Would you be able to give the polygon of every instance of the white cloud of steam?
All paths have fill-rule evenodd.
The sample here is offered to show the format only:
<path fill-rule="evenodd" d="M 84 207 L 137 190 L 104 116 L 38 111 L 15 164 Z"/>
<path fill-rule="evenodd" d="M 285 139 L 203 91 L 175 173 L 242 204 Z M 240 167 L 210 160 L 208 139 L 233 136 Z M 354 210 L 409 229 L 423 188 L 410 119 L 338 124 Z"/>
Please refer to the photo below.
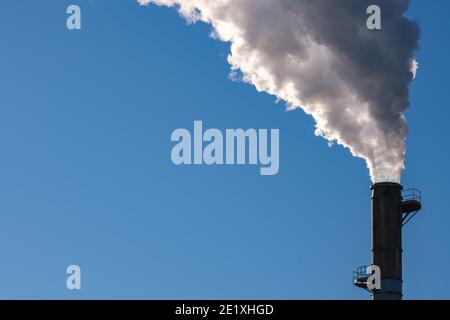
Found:
<path fill-rule="evenodd" d="M 415 79 L 417 75 L 417 72 L 419 68 L 419 65 L 416 59 L 412 59 L 411 62 L 410 70 L 413 75 L 413 79 Z"/>
<path fill-rule="evenodd" d="M 409 105 L 409 85 L 418 69 L 413 55 L 418 46 L 419 26 L 404 16 L 410 4 L 408 0 L 138 0 L 141 5 L 152 4 L 174 7 L 190 22 L 202 21 L 212 25 L 214 37 L 231 44 L 231 51 L 228 58 L 234 78 L 240 71 L 243 80 L 255 86 L 257 90 L 267 92 L 286 102 L 290 108 L 301 108 L 316 120 L 316 134 L 349 149 L 353 155 L 366 160 L 373 182 L 399 182 L 404 167 L 405 141 L 408 131 L 403 113 Z M 368 30 L 366 26 L 366 8 L 374 3 L 382 9 L 382 30 Z"/>

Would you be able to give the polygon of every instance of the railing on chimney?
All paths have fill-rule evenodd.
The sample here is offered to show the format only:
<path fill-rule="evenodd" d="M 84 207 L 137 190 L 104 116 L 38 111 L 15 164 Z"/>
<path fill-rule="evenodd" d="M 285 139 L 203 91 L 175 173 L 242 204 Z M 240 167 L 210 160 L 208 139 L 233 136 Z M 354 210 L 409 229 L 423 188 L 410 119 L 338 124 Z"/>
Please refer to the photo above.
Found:
<path fill-rule="evenodd" d="M 402 226 L 404 226 L 419 212 L 422 207 L 422 197 L 421 192 L 417 189 L 411 188 L 413 189 L 407 189 L 402 192 L 402 202 L 401 206 L 402 220 Z"/>

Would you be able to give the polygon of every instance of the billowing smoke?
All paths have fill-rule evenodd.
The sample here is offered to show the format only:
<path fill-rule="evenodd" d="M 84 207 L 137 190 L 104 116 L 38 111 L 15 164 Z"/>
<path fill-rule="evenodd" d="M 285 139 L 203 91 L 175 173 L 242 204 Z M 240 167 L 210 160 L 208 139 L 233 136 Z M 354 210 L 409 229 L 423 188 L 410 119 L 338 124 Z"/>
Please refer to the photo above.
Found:
<path fill-rule="evenodd" d="M 348 148 L 353 155 L 366 159 L 373 182 L 389 181 L 398 183 L 404 166 L 405 142 L 408 131 L 407 124 L 403 114 L 409 105 L 409 86 L 415 75 L 417 67 L 414 55 L 417 48 L 420 31 L 418 25 L 405 17 L 410 0 L 137 0 L 143 5 L 151 3 L 174 7 L 190 22 L 202 21 L 213 26 L 212 36 L 232 44 L 228 60 L 232 67 L 231 75 L 254 85 L 258 91 L 265 91 L 287 102 L 289 109 L 300 108 L 316 120 L 316 134 Z M 378 5 L 381 9 L 381 30 L 368 30 L 366 23 L 369 16 L 366 11 L 370 5 Z"/>

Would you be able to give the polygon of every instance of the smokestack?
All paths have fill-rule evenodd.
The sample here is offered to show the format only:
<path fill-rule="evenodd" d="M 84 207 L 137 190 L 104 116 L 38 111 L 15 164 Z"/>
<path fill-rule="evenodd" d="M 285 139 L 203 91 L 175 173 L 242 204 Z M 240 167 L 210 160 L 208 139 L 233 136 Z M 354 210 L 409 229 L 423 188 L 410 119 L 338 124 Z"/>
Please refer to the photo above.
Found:
<path fill-rule="evenodd" d="M 384 182 L 374 184 L 371 188 L 372 192 L 371 202 L 372 210 L 372 264 L 369 266 L 358 267 L 354 272 L 353 280 L 355 285 L 365 289 L 372 293 L 373 300 L 402 300 L 403 295 L 402 262 L 402 227 L 406 225 L 415 215 L 421 208 L 421 196 L 420 191 L 413 189 L 403 191 L 403 187 L 399 183 Z"/>
<path fill-rule="evenodd" d="M 379 266 L 381 273 L 381 289 L 373 292 L 372 296 L 374 300 L 402 300 L 402 216 L 401 211 L 402 197 L 401 192 L 403 188 L 400 184 L 394 183 L 376 183 L 371 187 L 372 193 L 372 265 Z"/>

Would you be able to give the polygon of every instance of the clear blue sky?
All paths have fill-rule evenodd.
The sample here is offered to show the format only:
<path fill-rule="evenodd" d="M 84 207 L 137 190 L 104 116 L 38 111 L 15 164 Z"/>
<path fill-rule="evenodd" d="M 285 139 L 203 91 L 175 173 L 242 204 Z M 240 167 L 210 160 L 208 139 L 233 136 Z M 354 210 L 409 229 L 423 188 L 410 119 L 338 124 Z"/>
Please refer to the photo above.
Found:
<path fill-rule="evenodd" d="M 17 1 L 3 0 L 0 7 L 0 298 L 136 298 L 163 299 L 180 298 L 369 299 L 367 293 L 352 286 L 352 268 L 370 263 L 370 182 L 365 164 L 340 147 L 328 147 L 326 141 L 313 135 L 314 122 L 300 111 L 289 112 L 271 96 L 257 93 L 252 86 L 228 80 L 228 45 L 209 38 L 210 27 L 203 24 L 187 26 L 174 10 L 152 6 L 145 8 L 138 6 L 135 0 Z M 404 229 L 404 267 L 405 297 L 409 299 L 450 298 L 450 214 L 446 201 L 449 197 L 450 161 L 449 135 L 450 119 L 450 45 L 448 40 L 450 0 L 415 0 L 408 15 L 421 21 L 422 31 L 419 75 L 412 88 L 412 105 L 407 114 L 411 130 L 403 185 L 421 189 L 424 195 L 424 211 Z M 257 166 L 175 167 L 170 160 L 172 130 L 184 127 L 191 128 L 194 120 L 203 120 L 205 127 L 226 128 L 280 128 L 280 172 L 275 177 L 261 177 Z M 82 32 L 70 32 L 65 28 L 66 7 L 73 2 L 82 7 Z M 71 264 L 81 265 L 82 273 L 82 291 L 68 291 L 65 286 L 65 268 Z"/>

